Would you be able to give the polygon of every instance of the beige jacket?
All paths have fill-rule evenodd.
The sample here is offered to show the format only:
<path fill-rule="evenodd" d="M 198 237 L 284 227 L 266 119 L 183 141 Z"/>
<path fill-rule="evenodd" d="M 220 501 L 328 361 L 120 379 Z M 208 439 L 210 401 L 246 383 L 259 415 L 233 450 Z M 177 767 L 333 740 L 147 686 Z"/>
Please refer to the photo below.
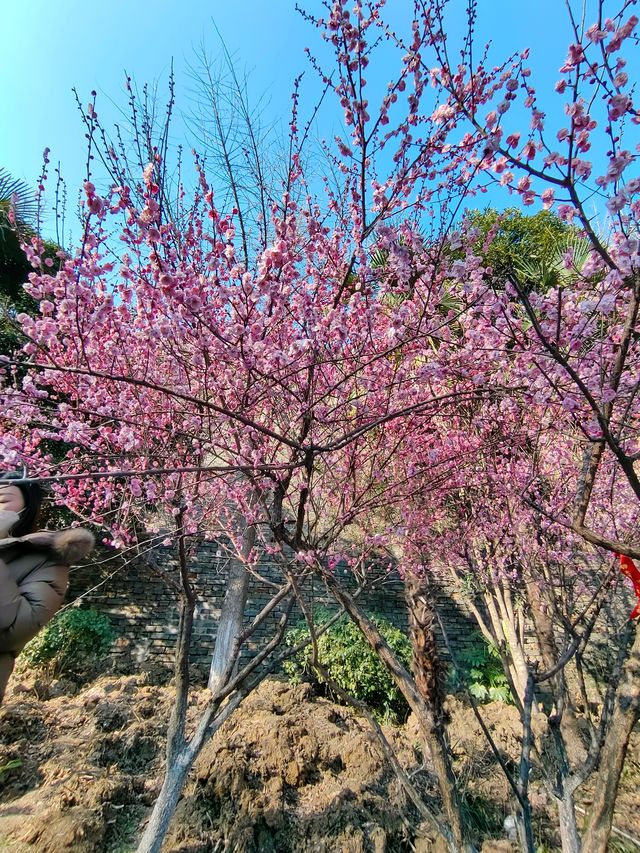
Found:
<path fill-rule="evenodd" d="M 27 642 L 35 636 L 43 626 L 47 624 L 62 605 L 68 587 L 68 569 L 70 565 L 88 555 L 94 546 L 94 536 L 87 530 L 79 528 L 60 531 L 40 531 L 18 538 L 0 539 L 0 704 L 13 668 L 15 658 Z"/>

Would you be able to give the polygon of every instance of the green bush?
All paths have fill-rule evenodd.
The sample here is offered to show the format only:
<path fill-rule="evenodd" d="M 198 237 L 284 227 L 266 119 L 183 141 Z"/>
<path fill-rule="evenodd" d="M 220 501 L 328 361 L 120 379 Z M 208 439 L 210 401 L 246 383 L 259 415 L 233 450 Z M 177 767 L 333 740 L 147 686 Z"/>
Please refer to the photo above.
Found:
<path fill-rule="evenodd" d="M 318 638 L 318 654 L 320 663 L 327 669 L 335 682 L 355 698 L 366 704 L 378 718 L 387 721 L 400 722 L 406 720 L 409 710 L 404 698 L 383 666 L 355 624 L 344 616 Z M 283 665 L 291 683 L 310 681 L 323 689 L 328 696 L 330 692 L 319 673 L 313 669 L 310 662 L 311 646 L 308 646 Z M 387 620 L 378 616 L 370 616 L 390 646 L 408 668 L 411 663 L 411 646 L 407 637 Z M 304 622 L 287 633 L 285 640 L 288 646 L 295 646 L 309 637 L 308 626 Z M 321 610 L 315 613 L 314 620 L 318 628 L 331 617 L 329 611 Z"/>
<path fill-rule="evenodd" d="M 503 669 L 500 655 L 495 646 L 487 642 L 480 636 L 476 644 L 458 655 L 457 662 L 460 668 L 453 668 L 449 674 L 449 685 L 454 691 L 465 687 L 479 702 L 501 701 L 512 705 L 513 700 L 508 681 Z"/>
<path fill-rule="evenodd" d="M 21 657 L 29 666 L 40 669 L 47 669 L 57 675 L 64 673 L 83 673 L 88 664 L 94 663 L 105 656 L 112 645 L 115 635 L 109 618 L 104 614 L 92 609 L 71 608 L 64 610 L 53 618 L 49 624 L 22 649 Z"/>

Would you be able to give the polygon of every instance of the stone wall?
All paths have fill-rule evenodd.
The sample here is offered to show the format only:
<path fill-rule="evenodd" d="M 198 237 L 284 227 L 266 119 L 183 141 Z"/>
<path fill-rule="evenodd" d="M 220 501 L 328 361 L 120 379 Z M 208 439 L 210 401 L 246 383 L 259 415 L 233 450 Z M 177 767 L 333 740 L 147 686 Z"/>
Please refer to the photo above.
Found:
<path fill-rule="evenodd" d="M 83 604 L 109 614 L 119 636 L 114 651 L 115 658 L 134 667 L 150 663 L 171 665 L 177 636 L 178 612 L 175 591 L 146 565 L 132 563 L 115 570 L 113 564 L 106 563 L 104 570 L 95 564 L 71 569 L 70 598 L 83 597 Z M 194 665 L 206 672 L 215 640 L 218 620 L 225 592 L 228 558 L 216 542 L 209 542 L 200 546 L 190 565 L 192 581 L 198 595 L 195 615 L 191 658 Z M 407 613 L 401 580 L 397 576 L 372 576 L 372 587 L 362 594 L 360 601 L 366 612 L 381 614 L 401 629 L 407 629 Z M 437 593 L 438 605 L 455 653 L 459 654 L 477 642 L 477 632 L 473 618 L 452 590 L 440 589 Z M 277 564 L 267 558 L 258 565 L 258 577 L 252 577 L 246 614 L 248 623 L 259 613 L 269 600 L 274 590 L 268 584 L 282 581 Z M 243 652 L 245 657 L 250 656 L 273 636 L 282 608 L 278 607 L 260 626 Z M 314 578 L 303 583 L 306 599 L 316 605 L 332 606 L 321 580 Z M 178 574 L 176 559 L 169 549 L 160 550 L 159 564 L 165 572 Z M 346 570 L 337 570 L 347 588 L 353 585 Z M 299 611 L 292 614 L 290 624 L 294 625 L 303 618 Z M 443 657 L 448 656 L 442 643 Z"/>

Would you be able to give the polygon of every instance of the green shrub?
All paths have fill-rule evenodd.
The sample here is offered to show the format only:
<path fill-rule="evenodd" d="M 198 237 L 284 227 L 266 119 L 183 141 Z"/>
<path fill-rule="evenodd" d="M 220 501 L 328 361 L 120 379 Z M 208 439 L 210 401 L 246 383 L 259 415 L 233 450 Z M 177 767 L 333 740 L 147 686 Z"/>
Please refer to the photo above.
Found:
<path fill-rule="evenodd" d="M 318 654 L 320 663 L 327 669 L 335 682 L 355 698 L 366 704 L 380 720 L 397 722 L 406 720 L 409 710 L 405 700 L 388 673 L 355 624 L 344 616 L 318 639 Z M 308 646 L 283 665 L 291 683 L 311 681 L 330 694 L 319 673 L 312 668 L 310 660 L 312 646 Z M 406 666 L 411 667 L 411 646 L 407 637 L 387 620 L 378 616 L 370 616 L 390 646 Z M 308 626 L 304 622 L 287 633 L 285 640 L 288 646 L 295 646 L 309 637 Z M 327 621 L 331 614 L 325 610 L 315 612 L 314 621 L 318 627 Z"/>
<path fill-rule="evenodd" d="M 21 658 L 31 667 L 48 670 L 57 675 L 64 673 L 72 674 L 76 673 L 81 674 L 87 666 L 104 657 L 112 645 L 115 635 L 109 618 L 104 614 L 92 609 L 71 608 L 62 611 L 33 639 L 26 645 L 21 654 Z"/>
<path fill-rule="evenodd" d="M 480 702 L 500 701 L 510 704 L 514 703 L 507 678 L 504 673 L 499 652 L 494 645 L 488 643 L 480 636 L 477 642 L 470 648 L 460 653 L 457 658 L 458 668 L 453 668 L 449 674 L 449 686 L 454 690 L 465 688 Z"/>

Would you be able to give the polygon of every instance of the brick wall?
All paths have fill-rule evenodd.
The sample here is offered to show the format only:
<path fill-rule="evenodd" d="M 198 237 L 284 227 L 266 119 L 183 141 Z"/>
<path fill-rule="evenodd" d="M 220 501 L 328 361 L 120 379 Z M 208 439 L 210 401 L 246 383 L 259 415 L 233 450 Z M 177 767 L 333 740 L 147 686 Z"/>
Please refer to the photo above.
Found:
<path fill-rule="evenodd" d="M 115 658 L 126 659 L 133 667 L 151 662 L 168 666 L 172 663 L 177 633 L 178 615 L 176 596 L 165 580 L 145 565 L 130 564 L 114 571 L 114 565 L 107 564 L 105 569 L 90 565 L 71 569 L 70 598 L 83 597 L 83 604 L 109 614 L 119 636 L 114 651 Z M 225 593 L 228 558 L 214 541 L 200 546 L 190 565 L 192 581 L 198 595 L 194 621 L 191 663 L 206 672 L 214 645 L 218 620 Z M 381 614 L 404 631 L 407 627 L 407 613 L 401 580 L 396 576 L 377 576 L 373 574 L 372 587 L 361 595 L 360 602 L 367 612 Z M 439 608 L 456 654 L 478 642 L 474 620 L 455 593 L 442 587 L 436 593 Z M 274 592 L 269 583 L 279 583 L 282 579 L 276 562 L 267 558 L 256 568 L 260 577 L 251 578 L 246 614 L 248 623 L 262 610 Z M 272 637 L 283 608 L 279 606 L 258 629 L 242 654 L 249 657 Z M 314 577 L 303 584 L 306 599 L 313 604 L 331 607 L 332 602 L 320 580 Z M 170 550 L 159 549 L 159 564 L 165 572 L 178 574 L 176 560 Z M 338 569 L 338 574 L 347 587 L 354 586 L 347 571 Z M 290 624 L 295 625 L 303 616 L 299 611 L 292 613 Z M 443 657 L 448 656 L 441 642 Z"/>

